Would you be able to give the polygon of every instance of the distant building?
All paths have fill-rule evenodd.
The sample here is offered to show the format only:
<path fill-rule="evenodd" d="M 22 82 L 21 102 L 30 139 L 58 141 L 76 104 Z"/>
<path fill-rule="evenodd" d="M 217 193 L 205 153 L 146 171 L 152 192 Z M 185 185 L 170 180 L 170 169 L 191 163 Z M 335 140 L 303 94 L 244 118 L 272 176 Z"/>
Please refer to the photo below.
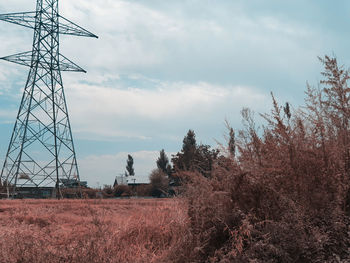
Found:
<path fill-rule="evenodd" d="M 118 185 L 128 185 L 128 178 L 126 176 L 120 175 L 122 176 L 116 176 L 115 181 L 113 185 L 113 187 L 116 187 Z"/>

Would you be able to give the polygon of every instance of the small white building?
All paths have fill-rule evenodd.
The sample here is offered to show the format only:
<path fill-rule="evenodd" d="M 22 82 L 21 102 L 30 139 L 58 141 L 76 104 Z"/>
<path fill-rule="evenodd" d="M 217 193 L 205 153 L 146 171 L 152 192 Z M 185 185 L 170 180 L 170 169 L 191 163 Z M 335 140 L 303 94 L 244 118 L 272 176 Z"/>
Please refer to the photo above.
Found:
<path fill-rule="evenodd" d="M 116 176 L 115 181 L 113 186 L 115 187 L 117 185 L 128 185 L 128 177 L 122 175 L 120 176 Z"/>

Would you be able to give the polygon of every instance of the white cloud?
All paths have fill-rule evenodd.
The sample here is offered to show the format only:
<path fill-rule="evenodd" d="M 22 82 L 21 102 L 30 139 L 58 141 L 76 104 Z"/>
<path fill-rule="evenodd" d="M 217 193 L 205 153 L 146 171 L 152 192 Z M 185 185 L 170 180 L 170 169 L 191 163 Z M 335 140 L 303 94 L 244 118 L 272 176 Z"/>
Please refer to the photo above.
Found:
<path fill-rule="evenodd" d="M 63 49 L 68 46 L 70 50 L 66 50 L 68 54 L 82 54 L 80 57 L 85 64 L 92 66 L 113 69 L 119 69 L 135 66 L 142 67 L 162 63 L 166 51 L 166 47 L 161 45 L 161 42 L 180 33 L 179 22 L 175 21 L 166 15 L 135 2 L 117 1 L 102 0 L 98 2 L 86 1 L 67 1 L 62 4 L 62 13 L 68 17 L 75 17 L 83 27 L 89 28 L 90 30 L 99 35 L 100 39 L 95 41 L 81 40 L 79 41 L 88 41 L 92 51 L 91 56 L 86 56 L 77 40 L 66 40 Z"/>
<path fill-rule="evenodd" d="M 214 82 L 219 81 L 223 78 L 232 80 L 235 72 L 238 76 L 248 72 L 257 72 L 263 70 L 268 74 L 277 70 L 294 71 L 298 74 L 311 65 L 305 62 L 305 57 L 314 59 L 320 54 L 321 44 L 319 33 L 315 32 L 303 24 L 283 18 L 250 13 L 242 8 L 239 3 L 230 5 L 223 4 L 214 6 L 206 3 L 198 7 L 199 1 L 184 1 L 178 5 L 171 3 L 163 4 L 168 8 L 161 8 L 151 3 L 138 1 L 104 0 L 97 1 L 81 0 L 70 1 L 66 0 L 60 2 L 60 10 L 61 14 L 100 36 L 99 40 L 82 38 L 78 39 L 68 36 L 62 36 L 61 49 L 64 54 L 88 70 L 91 78 L 98 78 L 102 75 L 114 75 L 122 73 L 137 73 L 146 74 L 151 72 L 153 78 L 170 79 L 174 81 L 191 81 L 195 82 L 204 81 Z M 24 40 L 23 33 L 26 29 L 18 27 L 14 33 L 10 33 L 17 26 L 12 26 L 0 28 L 0 33 L 7 38 L 0 39 L 6 45 L 0 48 L 0 53 L 16 48 L 20 51 L 24 51 L 30 48 L 31 40 Z M 22 0 L 15 0 L 6 10 L 29 9 L 29 4 Z M 85 76 L 76 77 L 83 80 Z"/>
<path fill-rule="evenodd" d="M 72 84 L 66 89 L 67 97 L 69 97 L 69 108 L 74 123 L 75 131 L 84 134 L 89 133 L 94 139 L 97 136 L 134 138 L 143 139 L 150 139 L 149 134 L 157 135 L 147 129 L 154 131 L 154 127 L 145 125 L 142 130 L 132 130 L 133 122 L 147 123 L 148 122 L 158 125 L 162 125 L 165 120 L 170 120 L 180 126 L 183 119 L 184 123 L 192 119 L 204 125 L 211 118 L 217 118 L 222 120 L 233 111 L 239 112 L 242 107 L 251 106 L 257 109 L 265 108 L 264 101 L 266 101 L 266 96 L 259 93 L 254 89 L 249 87 L 231 86 L 221 86 L 203 82 L 195 83 L 187 83 L 181 82 L 177 83 L 163 82 L 158 82 L 157 87 L 146 88 L 142 89 L 136 88 L 131 88 L 98 86 L 86 84 Z M 170 125 L 167 130 L 172 134 L 172 128 Z"/>
<path fill-rule="evenodd" d="M 212 118 L 222 119 L 233 112 L 237 114 L 242 106 L 250 106 L 257 111 L 264 107 L 264 101 L 273 87 L 261 87 L 258 78 L 263 73 L 284 77 L 278 72 L 285 71 L 287 75 L 297 74 L 309 65 L 300 61 L 317 53 L 317 45 L 311 44 L 312 48 L 305 48 L 305 43 L 321 43 L 308 27 L 301 23 L 284 18 L 248 12 L 239 4 L 225 5 L 212 5 L 207 3 L 198 6 L 199 1 L 184 1 L 180 4 L 170 3 L 155 4 L 150 2 L 117 0 L 102 0 L 98 1 L 80 0 L 71 1 L 63 0 L 59 2 L 61 14 L 100 36 L 100 39 L 76 39 L 62 36 L 61 49 L 64 54 L 90 72 L 86 75 L 64 76 L 67 98 L 74 129 L 79 132 L 108 137 L 133 137 L 145 140 L 149 139 L 152 133 L 142 129 L 127 128 L 132 121 L 142 124 L 148 121 L 154 126 L 162 125 L 162 121 L 172 119 L 179 126 L 188 117 L 204 124 L 211 125 L 208 119 Z M 31 45 L 31 41 L 26 39 L 33 32 L 24 28 L 9 25 L 0 29 L 0 54 L 11 54 L 13 50 L 24 51 Z M 16 0 L 6 4 L 0 4 L 8 12 L 34 9 L 36 4 L 21 0 Z M 132 85 L 122 79 L 123 74 L 132 75 L 136 78 L 147 78 L 147 86 Z M 0 79 L 10 78 L 11 74 L 1 70 Z M 250 79 L 256 80 L 252 85 Z"/>

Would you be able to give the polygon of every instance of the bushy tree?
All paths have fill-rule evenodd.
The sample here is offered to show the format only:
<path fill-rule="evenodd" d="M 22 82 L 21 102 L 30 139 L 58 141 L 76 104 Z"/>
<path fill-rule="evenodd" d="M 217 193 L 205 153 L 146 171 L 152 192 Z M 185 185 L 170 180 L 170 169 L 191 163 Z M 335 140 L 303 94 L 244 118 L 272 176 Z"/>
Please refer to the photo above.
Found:
<path fill-rule="evenodd" d="M 219 150 L 215 149 L 211 149 L 210 145 L 202 145 L 204 144 L 197 145 L 195 137 L 195 134 L 193 130 L 189 130 L 183 141 L 183 146 L 181 151 L 172 157 L 172 161 L 175 171 L 197 171 L 206 176 L 210 176 L 210 172 L 211 172 L 214 161 L 218 158 Z"/>
<path fill-rule="evenodd" d="M 127 185 L 116 185 L 118 186 L 114 187 L 114 191 L 113 193 L 115 197 L 128 196 L 130 196 L 132 193 L 130 187 Z"/>
<path fill-rule="evenodd" d="M 162 196 L 166 196 L 168 193 L 168 188 L 169 182 L 167 176 L 162 170 L 158 168 L 152 171 L 149 177 L 150 181 L 151 189 L 152 196 L 160 197 Z"/>
<path fill-rule="evenodd" d="M 108 198 L 112 197 L 114 192 L 114 188 L 112 186 L 108 185 L 104 185 L 102 192 L 104 198 Z"/>

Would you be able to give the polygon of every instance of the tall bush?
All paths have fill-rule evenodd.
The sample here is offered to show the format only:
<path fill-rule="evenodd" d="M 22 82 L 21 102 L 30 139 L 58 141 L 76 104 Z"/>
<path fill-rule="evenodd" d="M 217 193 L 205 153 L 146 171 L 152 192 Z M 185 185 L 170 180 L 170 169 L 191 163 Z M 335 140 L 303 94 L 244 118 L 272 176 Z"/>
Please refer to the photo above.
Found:
<path fill-rule="evenodd" d="M 342 259 L 350 260 L 348 248 L 350 238 L 348 234 L 349 220 L 350 136 L 350 89 L 348 88 L 349 72 L 338 66 L 336 59 L 325 56 L 321 61 L 325 67 L 322 80 L 318 88 L 307 86 L 305 106 L 294 110 L 289 103 L 280 106 L 272 93 L 272 111 L 268 114 L 261 114 L 266 123 L 262 126 L 256 125 L 253 112 L 247 108 L 242 110 L 244 126 L 235 139 L 230 141 L 228 153 L 235 149 L 238 153 L 220 157 L 215 160 L 210 176 L 205 177 L 202 173 L 187 171 L 180 175 L 187 178 L 186 192 L 189 210 L 190 227 L 186 241 L 174 252 L 177 262 L 187 261 L 194 262 L 331 262 Z"/>

